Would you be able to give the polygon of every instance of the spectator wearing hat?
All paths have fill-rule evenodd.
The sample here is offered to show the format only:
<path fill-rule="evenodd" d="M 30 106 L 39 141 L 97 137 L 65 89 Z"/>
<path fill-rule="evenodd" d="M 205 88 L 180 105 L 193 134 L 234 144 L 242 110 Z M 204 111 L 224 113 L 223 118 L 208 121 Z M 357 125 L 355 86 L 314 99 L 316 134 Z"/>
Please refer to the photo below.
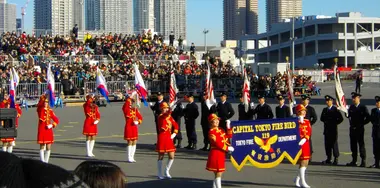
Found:
<path fill-rule="evenodd" d="M 174 119 L 172 118 L 169 105 L 165 102 L 160 103 L 161 112 L 162 112 L 158 118 L 159 133 L 157 139 L 156 151 L 158 152 L 158 162 L 157 160 L 158 178 L 161 180 L 165 178 L 171 178 L 170 171 L 172 165 L 174 161 L 174 159 L 176 148 L 175 148 L 173 140 L 176 136 L 178 132 L 178 126 Z M 162 174 L 162 163 L 164 156 L 167 152 L 168 154 L 169 159 L 166 167 L 164 177 Z M 173 129 L 174 126 L 174 131 Z"/>
<path fill-rule="evenodd" d="M 266 119 L 273 119 L 274 116 L 271 107 L 267 104 L 265 103 L 265 99 L 262 95 L 258 95 L 258 97 L 259 105 L 254 109 L 253 113 L 257 115 L 257 120 Z"/>
<path fill-rule="evenodd" d="M 181 142 L 182 144 L 182 139 L 183 139 L 181 131 L 181 119 L 184 115 L 184 108 L 183 104 L 179 101 L 178 101 L 173 108 L 172 114 L 171 114 L 173 118 L 176 122 L 178 125 L 178 132 L 175 138 L 174 139 L 174 144 L 176 144 L 176 148 L 180 148 L 182 147 Z"/>
<path fill-rule="evenodd" d="M 1 138 L 2 143 L 3 143 L 2 147 L 2 151 L 12 153 L 13 149 L 13 148 L 15 145 L 15 138 L 13 137 L 9 137 L 5 138 Z M 5 94 L 4 99 L 1 103 L 0 101 L 0 108 L 11 108 L 11 100 L 9 97 L 9 95 Z M 17 116 L 15 122 L 15 127 L 17 130 L 18 126 L 19 118 L 21 117 L 22 113 L 22 111 L 19 105 L 20 104 L 15 103 L 15 108 L 17 112 Z M 0 125 L 1 127 L 1 123 Z"/>
<path fill-rule="evenodd" d="M 275 110 L 276 114 L 276 118 L 287 118 L 291 117 L 290 110 L 290 108 L 286 105 L 285 104 L 285 100 L 283 96 L 278 94 L 277 99 L 279 103 L 279 104 L 276 108 Z"/>
<path fill-rule="evenodd" d="M 223 129 L 225 131 L 227 131 L 226 126 L 226 121 L 233 117 L 235 113 L 235 112 L 232 106 L 228 101 L 227 103 L 227 94 L 226 92 L 222 92 L 220 96 L 220 100 L 222 100 L 217 104 L 216 111 L 220 119 L 220 123 L 219 127 Z"/>
<path fill-rule="evenodd" d="M 203 135 L 204 139 L 203 138 L 204 147 L 199 150 L 201 150 L 205 151 L 209 150 L 209 146 L 210 142 L 208 137 L 208 133 L 210 129 L 210 128 L 208 120 L 209 115 L 216 112 L 216 107 L 217 106 L 213 105 L 209 108 L 206 103 L 206 101 L 208 98 L 206 91 L 205 93 L 204 91 L 203 96 L 201 103 L 201 123 Z"/>
<path fill-rule="evenodd" d="M 77 176 L 91 188 L 126 188 L 126 176 L 122 170 L 117 165 L 104 161 L 84 161 L 75 168 L 74 173 Z"/>
<path fill-rule="evenodd" d="M 240 97 L 240 104 L 238 106 L 238 112 L 239 116 L 238 120 L 240 121 L 247 120 L 253 120 L 254 116 L 253 114 L 254 108 L 253 110 L 254 106 L 254 103 L 249 104 L 248 109 L 248 111 L 245 110 L 245 108 L 246 108 L 244 103 L 243 94 L 241 94 Z"/>
<path fill-rule="evenodd" d="M 196 149 L 197 139 L 196 128 L 195 130 L 196 122 L 197 117 L 198 119 L 199 114 L 198 107 L 195 103 L 194 101 L 194 97 L 191 93 L 186 95 L 188 103 L 185 108 L 184 111 L 184 115 L 186 130 L 188 141 L 188 146 L 184 147 L 187 149 Z"/>
<path fill-rule="evenodd" d="M 325 99 L 327 107 L 324 108 L 321 114 L 320 120 L 324 123 L 324 130 L 323 135 L 324 133 L 325 150 L 327 158 L 326 160 L 321 163 L 325 164 L 329 164 L 338 165 L 339 150 L 338 145 L 338 125 L 342 123 L 343 121 L 343 117 L 341 113 L 339 111 L 336 106 L 333 105 L 334 98 L 326 94 Z M 333 153 L 334 159 L 333 164 L 331 160 L 332 155 Z"/>
<path fill-rule="evenodd" d="M 160 92 L 158 92 L 157 95 L 157 101 L 154 105 L 151 101 L 150 104 L 151 110 L 152 110 L 154 114 L 156 127 L 156 132 L 158 136 L 159 131 L 158 126 L 158 117 L 161 113 L 160 105 L 164 102 L 164 97 L 162 93 Z"/>
<path fill-rule="evenodd" d="M 136 102 L 136 100 L 137 94 L 135 90 L 131 95 L 128 94 L 125 102 L 122 108 L 124 115 L 126 123 L 125 122 L 124 134 L 124 138 L 127 142 L 127 162 L 131 163 L 135 163 L 136 162 L 134 158 L 134 157 L 136 150 L 136 146 L 138 138 L 138 126 L 141 125 L 143 118 L 137 107 Z"/>
<path fill-rule="evenodd" d="M 225 169 L 226 152 L 233 152 L 234 148 L 225 141 L 232 135 L 227 135 L 232 132 L 230 131 L 225 132 L 222 128 L 219 127 L 220 123 L 220 118 L 215 114 L 210 114 L 208 119 L 210 126 L 210 130 L 208 134 L 210 139 L 211 148 L 208 157 L 206 168 L 206 170 L 213 172 L 215 176 L 213 183 L 213 188 L 222 188 L 221 180 L 223 172 L 227 169 Z M 227 120 L 226 127 L 229 131 L 231 129 L 229 120 Z"/>
<path fill-rule="evenodd" d="M 375 163 L 371 166 L 369 167 L 374 168 L 380 168 L 379 161 L 380 163 L 380 96 L 376 96 L 375 98 L 376 104 L 376 108 L 373 108 L 371 111 L 371 122 L 373 126 L 372 129 L 373 148 L 373 152 L 375 160 Z"/>
<path fill-rule="evenodd" d="M 312 132 L 312 128 L 309 120 L 305 118 L 307 109 L 304 105 L 300 104 L 296 106 L 295 110 L 298 118 L 299 126 L 300 137 L 301 139 L 299 143 L 302 152 L 300 157 L 299 160 L 299 172 L 297 176 L 295 181 L 296 187 L 310 188 L 310 186 L 306 183 L 305 174 L 311 155 L 311 150 L 309 142 L 311 137 Z"/>
<path fill-rule="evenodd" d="M 351 104 L 348 110 L 348 116 L 350 124 L 350 146 L 352 154 L 352 161 L 349 163 L 347 163 L 347 166 L 357 166 L 356 162 L 357 162 L 358 149 L 357 147 L 359 144 L 359 148 L 360 156 L 362 160 L 360 167 L 365 167 L 366 165 L 366 152 L 364 138 L 364 134 L 365 130 L 364 126 L 370 122 L 370 115 L 366 106 L 360 103 L 360 99 L 361 95 L 357 93 L 353 92 L 351 93 L 352 97 L 353 104 Z"/>
<path fill-rule="evenodd" d="M 97 126 L 100 120 L 100 113 L 98 107 L 94 102 L 96 97 L 92 94 L 90 94 L 86 96 L 86 101 L 83 105 L 85 115 L 85 119 L 83 127 L 83 135 L 86 136 L 86 147 L 87 157 L 96 157 L 94 156 L 93 151 L 95 143 L 95 138 L 98 133 L 98 131 Z"/>
<path fill-rule="evenodd" d="M 59 123 L 59 119 L 58 118 L 50 107 L 49 105 L 49 101 L 46 95 L 42 95 L 37 105 L 37 113 L 39 118 L 38 125 L 37 143 L 40 144 L 40 158 L 42 162 L 48 163 L 50 158 L 51 150 L 51 146 L 54 142 L 54 136 L 53 131 L 52 129 L 56 127 Z"/>
<path fill-rule="evenodd" d="M 318 118 L 314 108 L 313 107 L 309 105 L 311 97 L 308 95 L 301 95 L 302 103 L 306 108 L 307 109 L 305 118 L 309 120 L 312 126 L 316 123 Z M 311 154 L 313 154 L 313 150 L 312 139 L 310 139 L 310 142 Z"/>

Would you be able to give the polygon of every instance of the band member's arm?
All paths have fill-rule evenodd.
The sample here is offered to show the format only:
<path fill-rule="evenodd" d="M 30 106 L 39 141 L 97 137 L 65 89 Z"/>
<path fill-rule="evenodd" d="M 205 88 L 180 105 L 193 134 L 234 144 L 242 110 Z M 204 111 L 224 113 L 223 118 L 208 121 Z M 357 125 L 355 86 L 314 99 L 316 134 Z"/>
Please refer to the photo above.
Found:
<path fill-rule="evenodd" d="M 170 117 L 170 121 L 172 125 L 172 131 L 173 129 L 172 133 L 178 134 L 179 127 L 178 126 L 178 125 L 172 117 Z"/>
<path fill-rule="evenodd" d="M 52 122 L 53 127 L 56 127 L 59 123 L 59 119 L 58 118 L 53 111 L 54 110 L 50 110 L 50 115 L 53 121 L 53 124 Z"/>
<path fill-rule="evenodd" d="M 268 108 L 267 107 L 268 111 L 268 117 L 269 119 L 273 119 L 274 115 L 273 116 L 273 112 L 270 106 L 268 105 L 267 104 Z"/>
<path fill-rule="evenodd" d="M 127 99 L 122 108 L 125 118 L 126 117 L 130 114 L 129 111 L 130 113 L 130 108 L 131 104 L 130 103 L 130 99 Z"/>
<path fill-rule="evenodd" d="M 99 107 L 97 106 L 95 107 L 95 111 L 96 115 L 95 113 L 96 117 L 96 120 L 100 121 L 98 120 L 100 120 L 100 116 Z"/>
<path fill-rule="evenodd" d="M 305 126 L 300 125 L 300 129 L 299 127 L 300 133 L 300 137 L 301 139 L 305 138 L 306 140 L 310 140 L 311 130 L 310 125 L 305 128 L 303 127 Z"/>
<path fill-rule="evenodd" d="M 219 149 L 227 152 L 228 150 L 228 145 L 226 144 L 227 142 L 222 140 L 221 138 L 220 140 L 220 137 L 218 133 L 215 132 L 217 131 L 211 131 L 213 132 L 209 132 L 209 138 L 211 146 L 214 146 Z"/>
<path fill-rule="evenodd" d="M 313 125 L 316 123 L 318 118 L 317 119 L 317 115 L 314 108 L 309 108 L 311 109 L 310 112 L 311 113 L 310 116 L 311 114 L 310 120 L 310 124 Z"/>
<path fill-rule="evenodd" d="M 140 125 L 142 123 L 143 119 L 143 118 L 140 112 L 138 111 L 140 110 L 136 110 L 136 114 L 137 120 L 139 123 Z"/>
<path fill-rule="evenodd" d="M 227 118 L 228 119 L 232 118 L 234 116 L 235 112 L 231 104 L 232 103 L 228 103 L 227 107 L 228 109 L 228 113 L 229 111 Z"/>
<path fill-rule="evenodd" d="M 22 113 L 22 111 L 19 105 L 17 104 L 15 104 L 15 108 L 17 112 L 17 118 L 21 117 Z"/>

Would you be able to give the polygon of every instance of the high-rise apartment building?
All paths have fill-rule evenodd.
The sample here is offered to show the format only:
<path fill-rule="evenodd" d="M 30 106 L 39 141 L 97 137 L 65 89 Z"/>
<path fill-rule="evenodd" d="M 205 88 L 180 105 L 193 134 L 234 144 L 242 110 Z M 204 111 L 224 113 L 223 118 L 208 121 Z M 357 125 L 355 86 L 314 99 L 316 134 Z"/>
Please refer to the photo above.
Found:
<path fill-rule="evenodd" d="M 35 33 L 38 37 L 41 34 L 64 35 L 70 35 L 74 25 L 73 14 L 73 0 L 34 0 L 34 23 Z"/>
<path fill-rule="evenodd" d="M 85 30 L 85 0 L 71 0 L 73 1 L 72 6 L 73 4 L 73 23 L 78 25 L 78 29 L 81 30 Z"/>
<path fill-rule="evenodd" d="M 224 15 L 223 13 L 224 19 L 224 40 L 236 40 L 240 38 L 240 36 L 248 34 L 249 35 L 258 33 L 258 0 L 223 0 Z"/>
<path fill-rule="evenodd" d="M 155 26 L 155 19 L 156 21 L 154 10 L 155 12 L 155 1 L 153 0 L 135 0 L 134 3 L 134 32 L 136 33 L 140 33 L 145 29 L 149 29 L 156 30 Z"/>
<path fill-rule="evenodd" d="M 133 33 L 133 0 L 85 0 L 85 6 L 86 30 L 99 30 L 107 32 L 120 33 Z"/>
<path fill-rule="evenodd" d="M 172 32 L 177 40 L 181 36 L 185 41 L 186 37 L 186 0 L 155 0 L 154 5 L 155 25 L 156 31 L 164 36 L 165 40 L 169 40 L 169 36 Z"/>
<path fill-rule="evenodd" d="M 7 0 L 0 0 L 0 33 L 7 32 L 11 32 L 16 31 L 16 5 L 14 4 L 9 4 L 5 1 Z"/>
<path fill-rule="evenodd" d="M 272 24 L 280 22 L 284 19 L 302 16 L 302 0 L 267 0 L 266 2 L 267 22 L 267 31 L 270 31 L 271 29 Z"/>

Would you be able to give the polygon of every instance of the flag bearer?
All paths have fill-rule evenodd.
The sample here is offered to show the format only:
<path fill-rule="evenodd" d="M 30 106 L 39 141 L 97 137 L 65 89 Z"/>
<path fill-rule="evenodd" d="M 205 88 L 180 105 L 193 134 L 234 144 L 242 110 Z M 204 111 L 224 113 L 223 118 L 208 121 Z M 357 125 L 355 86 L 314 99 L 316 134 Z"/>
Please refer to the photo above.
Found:
<path fill-rule="evenodd" d="M 100 120 L 100 114 L 98 106 L 94 103 L 94 99 L 95 99 L 93 94 L 90 94 L 86 96 L 86 102 L 83 106 L 85 115 L 85 119 L 83 129 L 83 133 L 86 137 L 86 145 L 87 157 L 96 157 L 93 153 L 93 151 L 95 143 L 95 138 L 98 133 L 98 131 L 97 126 Z"/>

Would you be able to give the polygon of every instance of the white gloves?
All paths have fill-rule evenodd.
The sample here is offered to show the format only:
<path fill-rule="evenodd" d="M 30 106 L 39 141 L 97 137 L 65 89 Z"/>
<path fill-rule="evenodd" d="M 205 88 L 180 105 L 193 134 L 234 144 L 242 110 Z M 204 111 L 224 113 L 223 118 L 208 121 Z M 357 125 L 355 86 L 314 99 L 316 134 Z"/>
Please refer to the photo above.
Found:
<path fill-rule="evenodd" d="M 255 105 L 254 104 L 254 103 L 255 102 L 251 102 L 250 104 L 252 109 Z"/>
<path fill-rule="evenodd" d="M 231 121 L 230 120 L 226 120 L 226 125 L 227 129 L 230 129 L 232 127 L 230 125 Z"/>
<path fill-rule="evenodd" d="M 154 105 L 151 101 L 150 104 L 149 102 L 150 106 L 154 106 Z"/>
<path fill-rule="evenodd" d="M 99 122 L 99 120 L 97 120 L 93 122 L 95 123 L 93 124 L 97 125 Z"/>
<path fill-rule="evenodd" d="M 229 152 L 233 152 L 234 150 L 235 149 L 231 146 L 228 146 L 228 150 Z"/>
<path fill-rule="evenodd" d="M 184 105 L 181 104 L 181 108 L 184 109 L 185 108 Z"/>
<path fill-rule="evenodd" d="M 346 105 L 346 109 L 349 110 L 349 107 L 351 106 Z"/>
<path fill-rule="evenodd" d="M 178 134 L 174 133 L 171 135 L 171 139 L 173 140 L 176 136 Z"/>
<path fill-rule="evenodd" d="M 54 125 L 50 124 L 46 126 L 48 127 L 46 128 L 51 129 L 53 126 Z"/>
<path fill-rule="evenodd" d="M 304 117 L 303 116 L 299 116 L 299 121 L 302 123 L 304 123 Z"/>
<path fill-rule="evenodd" d="M 134 121 L 134 124 L 137 125 L 140 123 L 138 121 Z"/>
<path fill-rule="evenodd" d="M 299 147 L 300 146 L 304 145 L 307 140 L 305 139 L 307 138 L 304 138 L 302 139 L 301 140 L 299 143 Z"/>

